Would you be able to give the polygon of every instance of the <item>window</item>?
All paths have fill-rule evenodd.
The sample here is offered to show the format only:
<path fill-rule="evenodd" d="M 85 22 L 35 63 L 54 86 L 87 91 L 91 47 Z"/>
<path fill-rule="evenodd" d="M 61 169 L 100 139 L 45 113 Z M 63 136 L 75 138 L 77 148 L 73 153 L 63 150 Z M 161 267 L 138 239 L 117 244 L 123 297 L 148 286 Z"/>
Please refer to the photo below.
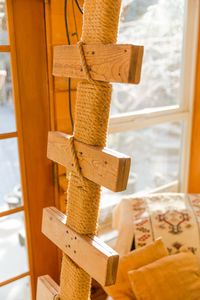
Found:
<path fill-rule="evenodd" d="M 192 115 L 193 90 L 195 71 L 196 45 L 198 26 L 198 1 L 186 1 L 182 0 L 172 1 L 158 0 L 140 1 L 124 0 L 122 4 L 118 43 L 131 43 L 145 46 L 141 82 L 138 86 L 134 85 L 115 84 L 113 88 L 113 95 L 110 120 L 108 142 L 109 147 L 131 156 L 132 162 L 127 190 L 122 193 L 114 194 L 103 188 L 102 207 L 108 198 L 116 202 L 125 195 L 141 192 L 161 189 L 172 191 L 187 191 L 189 157 L 190 153 L 190 139 Z"/>

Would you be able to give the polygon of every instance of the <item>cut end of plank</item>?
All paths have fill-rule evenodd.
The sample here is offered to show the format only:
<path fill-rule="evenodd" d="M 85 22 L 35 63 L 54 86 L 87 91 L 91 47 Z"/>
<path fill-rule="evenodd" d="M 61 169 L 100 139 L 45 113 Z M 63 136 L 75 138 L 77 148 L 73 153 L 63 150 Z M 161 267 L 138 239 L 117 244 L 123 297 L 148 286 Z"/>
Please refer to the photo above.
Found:
<path fill-rule="evenodd" d="M 46 275 L 38 278 L 37 290 L 37 294 L 36 299 L 39 300 L 54 300 L 56 295 L 58 295 L 59 291 L 59 287 L 55 281 L 48 275 Z"/>
<path fill-rule="evenodd" d="M 95 80 L 109 82 L 113 82 L 137 84 L 140 82 L 141 73 L 144 48 L 143 46 L 130 45 L 110 44 L 95 44 L 91 45 L 84 45 L 83 47 L 88 67 L 90 71 L 91 77 Z M 53 71 L 54 76 L 78 78 L 82 79 L 86 79 L 84 71 L 80 63 L 80 56 L 79 49 L 77 45 L 64 45 L 60 46 L 54 46 Z"/>
<path fill-rule="evenodd" d="M 130 68 L 128 82 L 129 83 L 139 84 L 141 79 L 142 64 L 143 60 L 144 48 L 143 46 L 132 46 L 131 51 Z"/>
<path fill-rule="evenodd" d="M 130 167 L 131 160 L 128 156 L 112 150 L 105 148 L 101 148 L 88 145 L 75 140 L 74 142 L 75 148 L 83 176 L 90 180 L 111 190 L 115 192 L 120 192 L 126 189 L 127 185 Z M 47 157 L 53 161 L 62 165 L 69 170 L 76 172 L 76 170 L 74 166 L 73 155 L 71 151 L 70 142 L 69 140 L 71 136 L 60 132 L 49 132 L 48 136 L 48 140 Z"/>
<path fill-rule="evenodd" d="M 88 274 L 102 285 L 105 286 L 113 285 L 115 283 L 116 279 L 119 257 L 119 255 L 111 248 L 103 242 L 96 236 L 87 236 L 78 234 L 66 225 L 66 216 L 61 212 L 54 207 L 44 208 L 43 213 L 42 230 L 43 234 L 53 242 L 58 247 L 73 260 L 76 264 L 86 271 Z"/>

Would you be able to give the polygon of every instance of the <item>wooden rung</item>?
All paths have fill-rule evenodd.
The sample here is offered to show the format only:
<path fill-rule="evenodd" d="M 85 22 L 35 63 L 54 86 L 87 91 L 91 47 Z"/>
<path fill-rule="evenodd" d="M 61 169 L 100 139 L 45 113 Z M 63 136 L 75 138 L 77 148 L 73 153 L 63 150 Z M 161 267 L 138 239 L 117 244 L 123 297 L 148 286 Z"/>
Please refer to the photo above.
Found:
<path fill-rule="evenodd" d="M 127 45 L 107 44 L 108 45 L 100 44 L 95 44 L 91 45 L 85 45 L 83 46 L 86 59 L 88 67 L 90 71 L 91 77 L 95 80 L 111 82 L 130 83 L 134 84 L 138 84 L 140 81 L 142 64 L 144 47 L 142 46 Z M 77 45 L 68 46 L 70 45 L 64 45 L 60 46 L 55 46 L 54 50 L 53 76 L 68 77 L 86 79 L 85 73 L 80 62 L 80 53 Z"/>
<path fill-rule="evenodd" d="M 49 275 L 45 275 L 38 278 L 37 290 L 37 294 L 36 299 L 39 300 L 54 300 L 56 295 L 59 293 L 59 286 L 55 282 Z"/>
<path fill-rule="evenodd" d="M 115 192 L 122 191 L 126 189 L 128 180 L 131 159 L 127 156 L 118 152 L 105 148 L 101 148 L 88 145 L 75 141 L 74 143 L 83 176 L 94 182 L 107 188 Z M 76 171 L 75 169 L 69 141 L 70 136 L 66 134 L 59 132 L 49 132 L 48 138 L 48 142 L 47 157 L 52 160 L 64 166 L 71 171 Z"/>
<path fill-rule="evenodd" d="M 66 225 L 66 216 L 54 207 L 44 208 L 43 213 L 42 232 L 78 265 L 83 269 L 93 278 L 97 281 L 104 286 L 111 285 L 115 283 L 118 264 L 119 257 L 117 253 L 98 238 L 95 236 L 87 236 L 78 234 L 71 229 Z"/>

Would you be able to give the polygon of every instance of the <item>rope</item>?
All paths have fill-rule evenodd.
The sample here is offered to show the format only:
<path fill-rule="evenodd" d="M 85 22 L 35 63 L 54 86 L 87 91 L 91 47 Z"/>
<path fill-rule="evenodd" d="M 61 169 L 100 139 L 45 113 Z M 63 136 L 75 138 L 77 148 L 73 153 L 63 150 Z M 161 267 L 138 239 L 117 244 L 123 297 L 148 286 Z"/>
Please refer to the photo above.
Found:
<path fill-rule="evenodd" d="M 82 41 L 79 41 L 78 45 L 79 47 L 80 55 L 81 59 L 81 63 L 87 79 L 89 82 L 94 83 L 94 81 L 91 76 L 90 73 L 86 60 L 85 54 L 84 52 L 83 45 L 84 45 Z"/>
<path fill-rule="evenodd" d="M 77 89 L 76 110 L 75 115 L 74 138 L 86 144 L 103 147 L 106 145 L 107 130 L 109 117 L 112 88 L 110 84 L 102 82 L 97 82 L 92 79 L 87 64 L 83 48 L 83 44 L 102 43 L 115 43 L 117 38 L 119 14 L 121 4 L 121 0 L 85 0 L 84 7 L 84 14 L 82 40 L 79 44 L 80 54 L 82 65 L 88 81 L 79 82 Z M 76 170 L 76 172 L 72 172 L 70 177 L 67 194 L 67 225 L 80 234 L 92 235 L 96 233 L 97 222 L 100 199 L 100 186 L 87 179 L 82 176 L 76 153 L 74 152 L 73 156 Z M 60 300 L 86 300 L 90 299 L 90 293 L 91 279 L 89 275 L 72 261 L 69 257 L 63 255 L 61 274 L 60 291 Z M 69 142 L 73 151 L 74 143 L 73 139 Z"/>
<path fill-rule="evenodd" d="M 93 83 L 85 82 L 79 82 L 77 89 L 76 109 L 75 116 L 76 121 L 74 129 L 74 135 L 76 139 L 86 144 L 102 147 L 105 147 L 106 143 L 108 122 L 109 115 L 110 111 L 110 107 L 112 88 L 111 84 L 101 82 L 97 85 Z"/>
<path fill-rule="evenodd" d="M 93 44 L 97 43 L 110 44 L 116 43 L 118 30 L 119 16 L 120 9 L 121 5 L 121 0 L 115 0 L 117 1 L 111 0 L 88 0 L 84 2 L 84 17 L 83 21 L 82 40 L 85 44 Z"/>
<path fill-rule="evenodd" d="M 102 82 L 97 81 L 92 78 L 90 72 L 90 70 L 87 63 L 85 54 L 83 46 L 85 44 L 81 41 L 78 42 L 80 56 L 81 60 L 81 64 L 83 68 L 83 70 L 85 73 L 87 81 L 94 84 L 94 88 L 96 88 L 98 86 L 106 86 L 106 84 Z"/>
<path fill-rule="evenodd" d="M 72 138 L 71 136 L 69 140 L 70 144 L 70 149 L 73 156 L 73 160 L 76 171 L 80 178 L 84 178 L 83 177 L 79 163 L 77 155 L 75 149 L 74 142 L 74 138 L 72 135 Z"/>
<path fill-rule="evenodd" d="M 60 293 L 60 300 L 69 300 L 74 299 L 79 300 L 89 300 L 90 298 L 90 288 L 91 280 L 89 275 L 75 264 L 70 258 L 65 255 L 63 255 L 61 274 L 61 284 L 65 282 L 65 286 L 61 286 Z"/>

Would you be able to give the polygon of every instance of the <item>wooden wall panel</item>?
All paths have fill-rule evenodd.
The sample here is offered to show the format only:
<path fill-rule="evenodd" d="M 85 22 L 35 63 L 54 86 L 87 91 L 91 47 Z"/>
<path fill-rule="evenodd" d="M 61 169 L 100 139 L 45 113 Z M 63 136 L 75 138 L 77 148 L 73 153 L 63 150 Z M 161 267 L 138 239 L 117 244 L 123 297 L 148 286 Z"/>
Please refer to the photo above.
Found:
<path fill-rule="evenodd" d="M 72 129 L 69 111 L 68 86 L 68 78 L 54 77 L 52 76 L 53 56 L 53 46 L 61 44 L 68 44 L 66 33 L 64 14 L 64 1 L 51 0 L 45 5 L 46 27 L 48 54 L 48 71 L 50 87 L 51 115 L 51 126 L 52 130 L 62 131 L 69 134 L 72 134 Z M 72 44 L 76 44 L 80 38 L 82 29 L 82 16 L 75 4 L 76 1 L 68 1 L 67 11 L 68 13 L 68 23 L 70 40 Z M 55 189 L 56 201 L 56 205 L 61 211 L 65 212 L 65 207 L 67 184 L 67 180 L 65 176 L 66 170 L 61 166 L 57 166 L 53 169 L 57 171 L 53 175 L 57 177 Z M 71 82 L 71 87 L 72 91 L 71 96 L 73 117 L 74 117 L 76 93 L 77 84 L 79 80 L 73 79 Z M 73 14 L 73 8 L 76 19 L 76 23 L 75 25 Z M 83 5 L 83 0 L 78 1 L 82 7 Z M 78 35 L 74 35 L 77 29 Z M 74 2 L 74 7 L 71 5 Z"/>
<path fill-rule="evenodd" d="M 72 131 L 70 115 L 69 111 L 68 92 L 69 91 L 65 92 L 55 92 L 54 95 L 55 114 L 56 126 L 56 130 L 68 133 L 71 133 Z M 72 105 L 75 103 L 76 95 L 76 91 L 71 91 L 72 111 L 73 118 L 74 120 L 75 112 L 75 105 Z"/>
<path fill-rule="evenodd" d="M 189 175 L 189 179 L 188 192 L 191 193 L 200 193 L 200 36 L 199 34 L 198 47 L 197 55 L 196 74 L 196 80 L 195 87 L 194 100 L 193 117 L 192 132 L 191 149 L 190 164 Z M 200 28 L 200 22 L 199 24 L 199 30 Z"/>
<path fill-rule="evenodd" d="M 50 2 L 51 22 L 52 26 L 51 29 L 52 39 L 52 43 L 53 45 L 66 44 L 67 42 L 65 26 L 64 13 L 64 1 L 52 0 Z M 75 1 L 68 1 L 68 7 L 67 5 L 68 14 L 69 34 L 71 41 L 72 44 L 76 44 L 79 39 L 80 39 L 82 30 L 82 17 L 79 11 L 76 6 Z M 76 19 L 76 23 L 74 22 L 73 11 L 73 6 Z M 79 0 L 81 7 L 83 4 L 83 0 L 82 0 L 80 2 Z M 76 27 L 77 29 L 77 35 L 75 35 L 76 31 Z"/>
<path fill-rule="evenodd" d="M 68 93 L 68 78 L 62 77 L 54 77 L 54 91 L 57 92 L 63 92 Z M 71 90 L 76 90 L 78 82 L 81 80 L 77 79 L 71 79 Z"/>
<path fill-rule="evenodd" d="M 52 112 L 54 123 L 52 124 L 53 130 L 58 130 L 63 131 L 67 133 L 72 133 L 72 129 L 70 123 L 69 113 L 68 90 L 68 78 L 52 77 L 53 53 L 53 46 L 60 44 L 68 44 L 66 33 L 65 23 L 64 16 L 64 1 L 51 0 L 50 2 L 46 4 L 46 27 L 48 50 L 48 58 L 49 78 L 49 82 L 51 82 L 50 91 Z M 76 44 L 81 36 L 82 26 L 82 16 L 77 7 L 76 6 L 75 1 L 68 1 L 67 11 L 68 13 L 68 23 L 69 33 L 71 44 Z M 76 91 L 78 81 L 79 80 L 73 79 L 71 83 L 71 91 Z M 74 113 L 76 95 L 72 92 L 72 109 Z M 83 0 L 79 1 L 81 6 L 83 5 Z M 73 12 L 74 11 L 76 22 L 74 21 Z M 77 35 L 74 33 L 77 32 Z"/>
<path fill-rule="evenodd" d="M 45 4 L 46 33 L 47 43 L 48 73 L 49 85 L 50 101 L 51 123 L 51 130 L 62 131 L 69 134 L 72 134 L 72 130 L 69 112 L 68 87 L 68 78 L 54 77 L 52 76 L 53 56 L 53 46 L 56 45 L 68 44 L 67 40 L 64 16 L 64 0 L 60 1 L 56 0 L 52 0 Z M 67 186 L 66 169 L 60 165 L 54 164 L 54 190 L 56 201 L 56 207 L 64 213 L 66 209 L 66 194 Z M 76 27 L 74 22 L 72 1 L 68 1 L 68 5 L 67 9 L 68 13 L 68 22 L 70 39 L 72 44 L 76 44 L 81 35 L 82 27 L 82 16 L 76 6 L 74 6 L 74 10 L 76 18 Z M 79 80 L 75 79 L 71 80 L 72 96 L 72 106 L 73 116 L 74 116 L 76 93 L 77 84 Z M 58 263 L 60 269 L 62 254 L 58 249 Z M 83 0 L 79 0 L 80 5 L 83 6 Z M 78 35 L 74 35 L 77 27 Z"/>

